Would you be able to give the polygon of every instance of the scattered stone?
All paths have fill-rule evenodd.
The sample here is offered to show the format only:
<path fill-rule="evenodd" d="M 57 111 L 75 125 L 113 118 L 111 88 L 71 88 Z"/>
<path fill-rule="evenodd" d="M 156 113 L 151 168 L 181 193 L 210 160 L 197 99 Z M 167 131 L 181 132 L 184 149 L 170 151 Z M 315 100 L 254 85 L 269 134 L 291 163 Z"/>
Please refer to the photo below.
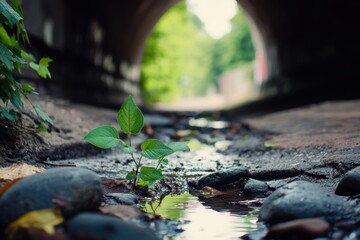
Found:
<path fill-rule="evenodd" d="M 346 173 L 340 181 L 335 191 L 335 194 L 343 196 L 354 196 L 360 194 L 360 167 L 355 167 L 357 168 L 353 169 Z"/>
<path fill-rule="evenodd" d="M 257 180 L 250 178 L 246 183 L 244 187 L 244 193 L 252 194 L 265 193 L 269 190 L 269 187 L 267 183 Z"/>
<path fill-rule="evenodd" d="M 142 228 L 137 226 L 121 220 L 115 217 L 96 213 L 82 213 L 69 220 L 67 227 L 67 231 L 70 236 L 74 239 L 111 240 L 135 240 L 139 239 L 144 240 L 154 240 L 158 239 L 155 235 L 150 229 Z"/>
<path fill-rule="evenodd" d="M 329 223 L 321 219 L 317 218 L 310 218 L 308 219 L 303 219 L 295 220 L 275 225 L 269 229 L 268 233 L 265 238 L 268 239 L 282 239 L 303 240 L 310 240 L 319 237 L 323 237 L 327 235 L 331 229 L 331 227 Z"/>
<path fill-rule="evenodd" d="M 136 205 L 138 202 L 138 198 L 136 195 L 129 193 L 108 193 L 110 194 L 106 194 L 107 201 L 106 202 L 107 204 L 112 205 L 122 204 L 127 205 Z"/>
<path fill-rule="evenodd" d="M 233 168 L 232 168 L 210 174 L 200 178 L 197 182 L 194 183 L 194 187 L 198 189 L 201 189 L 206 186 L 213 187 L 221 187 L 227 184 L 228 184 L 232 183 L 241 179 L 247 179 L 249 176 L 249 170 L 243 167 L 235 167 Z"/>
<path fill-rule="evenodd" d="M 269 196 L 264 202 L 260 210 L 259 220 L 271 225 L 292 220 L 306 218 L 321 218 L 331 223 L 347 220 L 352 221 L 356 221 L 355 216 L 359 215 L 359 208 L 354 208 L 354 206 L 343 198 L 332 193 L 323 188 L 319 185 L 314 183 L 303 181 L 294 181 L 278 189 Z"/>
<path fill-rule="evenodd" d="M 86 169 L 71 167 L 65 167 L 61 168 L 54 168 L 38 174 L 30 176 L 21 180 L 16 183 L 3 194 L 0 199 L 0 209 L 1 215 L 0 222 L 0 226 L 5 226 L 17 219 L 21 216 L 31 211 L 49 208 L 60 207 L 65 217 L 70 216 L 78 212 L 82 211 L 95 209 L 100 206 L 103 196 L 102 188 L 99 177 L 93 172 Z"/>

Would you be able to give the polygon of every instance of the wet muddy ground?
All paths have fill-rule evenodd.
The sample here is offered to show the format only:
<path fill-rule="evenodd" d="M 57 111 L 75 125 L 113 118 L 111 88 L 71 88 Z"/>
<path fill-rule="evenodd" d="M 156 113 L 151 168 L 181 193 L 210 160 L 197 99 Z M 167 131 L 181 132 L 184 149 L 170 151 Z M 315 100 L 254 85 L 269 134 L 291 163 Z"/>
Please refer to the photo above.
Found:
<path fill-rule="evenodd" d="M 251 118 L 230 112 L 224 114 L 190 113 L 163 113 L 145 112 L 145 124 L 144 131 L 132 141 L 137 146 L 148 137 L 169 141 L 189 141 L 192 151 L 177 153 L 169 157 L 169 165 L 162 170 L 167 177 L 158 187 L 154 195 L 166 199 L 174 195 L 192 193 L 180 201 L 170 199 L 170 204 L 162 204 L 157 213 L 167 216 L 169 211 L 177 215 L 176 222 L 152 227 L 158 232 L 163 231 L 162 237 L 170 239 L 196 239 L 194 234 L 209 233 L 209 239 L 235 239 L 256 228 L 257 212 L 266 194 L 248 195 L 243 193 L 243 182 L 232 184 L 217 189 L 226 193 L 215 197 L 207 197 L 190 187 L 188 183 L 210 173 L 241 166 L 248 169 L 251 178 L 261 180 L 268 184 L 270 192 L 294 180 L 305 180 L 318 183 L 325 188 L 334 191 L 341 177 L 349 170 L 360 165 L 360 101 L 328 102 Z M 129 156 L 116 149 L 109 151 L 101 151 L 81 142 L 82 137 L 90 130 L 99 125 L 110 124 L 116 126 L 116 111 L 72 104 L 62 101 L 40 102 L 45 111 L 54 118 L 55 127 L 50 134 L 42 134 L 37 143 L 28 141 L 32 137 L 24 136 L 19 138 L 18 152 L 3 144 L 0 160 L 2 166 L 10 165 L 15 161 L 21 160 L 51 168 L 52 164 L 61 166 L 74 165 L 95 171 L 100 177 L 108 179 L 124 179 L 128 171 L 132 170 L 133 166 Z M 215 228 L 209 219 L 222 219 L 226 233 L 219 231 L 209 232 Z M 145 160 L 143 164 L 154 165 L 153 160 Z"/>

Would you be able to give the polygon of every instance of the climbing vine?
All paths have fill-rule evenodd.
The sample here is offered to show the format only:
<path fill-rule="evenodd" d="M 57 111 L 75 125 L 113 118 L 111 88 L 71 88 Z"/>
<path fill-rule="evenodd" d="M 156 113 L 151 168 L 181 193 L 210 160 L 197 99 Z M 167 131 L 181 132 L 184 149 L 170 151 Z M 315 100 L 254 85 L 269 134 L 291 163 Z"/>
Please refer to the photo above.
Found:
<path fill-rule="evenodd" d="M 23 14 L 19 0 L 12 0 L 8 2 L 5 0 L 0 0 L 0 100 L 0 122 L 5 119 L 15 122 L 18 118 L 18 113 L 24 113 L 25 111 L 23 100 L 24 97 L 28 99 L 28 94 L 37 94 L 32 86 L 27 83 L 20 82 L 14 75 L 16 73 L 21 73 L 22 68 L 26 66 L 36 71 L 38 75 L 44 78 L 51 78 L 51 75 L 48 69 L 49 64 L 52 60 L 49 58 L 42 58 L 37 62 L 34 56 L 24 51 L 20 44 L 29 44 L 29 38 L 24 25 Z M 52 119 L 37 105 L 33 105 L 31 102 L 34 112 L 42 123 L 48 123 L 52 124 Z"/>

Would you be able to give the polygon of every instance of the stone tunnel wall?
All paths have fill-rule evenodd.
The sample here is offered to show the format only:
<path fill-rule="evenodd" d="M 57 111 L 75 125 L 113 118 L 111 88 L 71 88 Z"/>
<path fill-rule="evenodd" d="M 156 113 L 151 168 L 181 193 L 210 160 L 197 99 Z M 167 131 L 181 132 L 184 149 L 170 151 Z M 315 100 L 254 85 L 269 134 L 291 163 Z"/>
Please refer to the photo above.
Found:
<path fill-rule="evenodd" d="M 55 79 L 44 82 L 52 94 L 63 96 L 77 101 L 117 107 L 126 94 L 139 95 L 139 79 L 141 58 L 145 40 L 153 27 L 162 15 L 179 0 L 133 0 L 129 1 L 109 0 L 100 1 L 42 0 L 23 1 L 25 23 L 31 36 L 32 49 L 37 49 L 41 56 L 48 55 L 54 59 L 51 69 Z M 254 24 L 261 47 L 265 52 L 268 69 L 268 80 L 263 88 L 270 94 L 292 93 L 299 98 L 318 98 L 322 99 L 359 97 L 360 34 L 358 32 L 360 0 L 319 0 L 315 1 L 305 0 L 238 0 L 249 16 Z"/>
<path fill-rule="evenodd" d="M 358 30 L 360 21 L 359 11 L 360 7 L 360 1 L 354 0 L 345 0 L 341 1 L 331 0 L 319 0 L 315 1 L 307 0 L 298 1 L 276 0 L 269 1 L 259 0 L 238 0 L 253 20 L 259 31 L 263 41 L 267 57 L 269 78 L 265 86 L 266 90 L 278 94 L 291 92 L 299 98 L 304 97 L 324 99 L 332 99 L 360 97 L 359 85 L 360 73 L 358 69 L 360 62 L 360 34 Z"/>
<path fill-rule="evenodd" d="M 123 98 L 129 94 L 140 99 L 139 84 L 141 59 L 145 40 L 158 20 L 169 8 L 179 0 L 133 0 L 129 1 L 107 0 L 102 1 L 42 0 L 33 0 L 31 1 L 23 1 L 23 7 L 26 26 L 30 35 L 32 47 L 31 51 L 36 50 L 37 55 L 42 56 L 47 55 L 54 59 L 51 68 L 53 79 L 44 83 L 47 89 L 52 95 L 65 97 L 75 101 L 118 107 Z"/>

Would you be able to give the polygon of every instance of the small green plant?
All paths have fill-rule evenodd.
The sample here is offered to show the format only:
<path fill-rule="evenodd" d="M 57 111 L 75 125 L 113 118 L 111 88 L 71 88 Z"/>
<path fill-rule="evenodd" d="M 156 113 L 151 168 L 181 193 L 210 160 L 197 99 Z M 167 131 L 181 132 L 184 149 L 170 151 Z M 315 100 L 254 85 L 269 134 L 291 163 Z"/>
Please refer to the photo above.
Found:
<path fill-rule="evenodd" d="M 130 154 L 131 158 L 135 165 L 135 168 L 127 174 L 126 179 L 133 181 L 134 188 L 136 185 L 152 187 L 156 181 L 164 178 L 161 167 L 168 164 L 168 156 L 178 151 L 188 151 L 189 149 L 186 143 L 182 142 L 173 142 L 166 144 L 156 139 L 146 139 L 141 145 L 140 157 L 137 160 L 135 154 L 137 151 L 132 144 L 132 135 L 136 135 L 142 130 L 144 123 L 144 117 L 141 111 L 136 104 L 130 95 L 125 101 L 118 112 L 117 121 L 120 128 L 123 133 L 127 134 L 128 139 L 128 143 L 120 139 L 118 130 L 112 126 L 100 126 L 92 130 L 85 136 L 83 140 L 97 147 L 105 149 L 109 148 L 118 147 L 125 153 Z M 156 167 L 142 166 L 141 162 L 143 157 L 154 160 L 156 160 Z"/>
<path fill-rule="evenodd" d="M 17 120 L 18 116 L 17 112 L 25 113 L 22 97 L 28 98 L 27 95 L 31 93 L 36 93 L 33 87 L 26 83 L 22 83 L 13 77 L 15 72 L 21 73 L 22 66 L 27 66 L 36 71 L 38 75 L 44 78 L 50 78 L 51 75 L 48 69 L 49 64 L 52 60 L 49 58 L 42 58 L 37 64 L 35 58 L 30 54 L 24 51 L 19 44 L 20 39 L 24 43 L 29 43 L 29 39 L 23 22 L 23 14 L 19 0 L 11 0 L 9 5 L 6 0 L 0 0 L 0 99 L 3 101 L 0 104 L 0 121 L 5 118 L 13 122 Z M 42 122 L 46 122 L 52 124 L 52 120 L 49 117 L 38 105 L 34 105 L 30 102 L 32 105 L 35 113 Z M 39 129 L 44 126 L 38 125 Z"/>

